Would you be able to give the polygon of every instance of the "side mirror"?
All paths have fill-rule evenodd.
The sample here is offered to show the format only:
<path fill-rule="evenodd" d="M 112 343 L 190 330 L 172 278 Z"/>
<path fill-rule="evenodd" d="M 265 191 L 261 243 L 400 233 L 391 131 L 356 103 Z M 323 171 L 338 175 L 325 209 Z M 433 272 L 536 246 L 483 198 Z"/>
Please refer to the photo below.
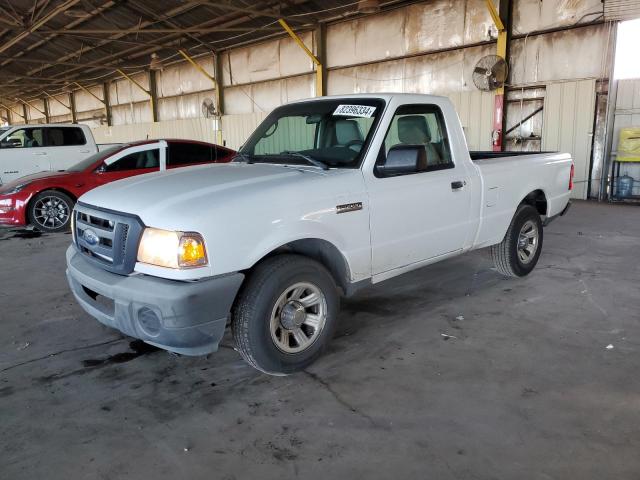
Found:
<path fill-rule="evenodd" d="M 426 150 L 424 145 L 395 145 L 389 150 L 385 163 L 376 167 L 378 173 L 383 176 L 392 176 L 410 174 L 424 171 L 427 167 L 427 157 Z"/>

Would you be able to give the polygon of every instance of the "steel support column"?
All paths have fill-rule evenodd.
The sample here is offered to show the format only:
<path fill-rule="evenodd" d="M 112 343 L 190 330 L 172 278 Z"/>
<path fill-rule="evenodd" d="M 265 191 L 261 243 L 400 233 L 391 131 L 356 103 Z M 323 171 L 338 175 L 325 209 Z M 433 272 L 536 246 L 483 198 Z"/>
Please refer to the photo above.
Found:
<path fill-rule="evenodd" d="M 46 123 L 50 123 L 50 115 L 49 110 L 48 99 L 45 95 L 42 100 L 43 100 L 43 106 L 45 118 Z"/>
<path fill-rule="evenodd" d="M 77 112 L 75 103 L 75 99 L 74 92 L 70 90 L 69 95 L 69 102 L 72 120 L 72 123 L 77 124 Z"/>
<path fill-rule="evenodd" d="M 309 57 L 315 65 L 316 71 L 316 96 L 323 96 L 325 91 L 323 79 L 324 75 L 323 71 L 324 71 L 323 65 L 321 62 L 304 43 L 300 37 L 295 33 L 284 19 L 280 18 L 278 21 L 280 24 L 289 35 Z"/>
<path fill-rule="evenodd" d="M 500 0 L 500 10 L 498 11 L 495 7 L 492 0 L 485 0 L 487 8 L 498 31 L 497 48 L 496 54 L 504 59 L 508 64 L 508 57 L 509 43 L 511 32 L 511 20 L 512 4 L 511 0 Z M 502 151 L 504 148 L 504 134 L 506 114 L 505 115 L 504 87 L 499 87 L 495 92 L 492 139 L 493 151 Z"/>
<path fill-rule="evenodd" d="M 149 70 L 149 95 L 151 100 L 152 114 L 153 122 L 158 122 L 159 120 L 158 104 L 157 93 L 157 72 L 154 70 Z"/>
<path fill-rule="evenodd" d="M 112 126 L 113 124 L 112 119 L 112 115 L 110 102 L 109 89 L 109 83 L 104 81 L 103 86 L 103 94 L 106 117 L 107 126 Z"/>

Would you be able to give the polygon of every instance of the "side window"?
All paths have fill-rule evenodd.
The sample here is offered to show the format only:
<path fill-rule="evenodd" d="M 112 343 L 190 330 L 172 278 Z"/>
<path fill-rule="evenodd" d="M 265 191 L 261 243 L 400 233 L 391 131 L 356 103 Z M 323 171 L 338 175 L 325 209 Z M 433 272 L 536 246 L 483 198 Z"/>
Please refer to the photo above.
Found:
<path fill-rule="evenodd" d="M 208 163 L 215 161 L 215 153 L 212 147 L 208 145 L 191 143 L 170 143 L 168 149 L 167 167 L 178 167 L 191 164 Z"/>
<path fill-rule="evenodd" d="M 159 152 L 158 148 L 153 150 L 148 150 L 129 154 L 106 166 L 104 171 L 109 172 L 125 171 L 155 168 L 159 168 Z"/>
<path fill-rule="evenodd" d="M 83 131 L 79 128 L 53 127 L 47 129 L 47 146 L 77 146 L 86 144 L 86 140 Z"/>
<path fill-rule="evenodd" d="M 4 139 L 2 142 L 2 148 L 31 148 L 44 146 L 43 132 L 43 128 L 26 128 L 13 131 L 8 138 Z"/>
<path fill-rule="evenodd" d="M 426 165 L 423 166 L 422 171 L 431 171 L 454 167 L 444 118 L 440 109 L 434 105 L 405 105 L 398 108 L 393 118 L 377 160 L 377 165 L 384 165 L 388 154 L 391 148 L 401 145 L 421 145 L 425 147 L 426 157 Z"/>

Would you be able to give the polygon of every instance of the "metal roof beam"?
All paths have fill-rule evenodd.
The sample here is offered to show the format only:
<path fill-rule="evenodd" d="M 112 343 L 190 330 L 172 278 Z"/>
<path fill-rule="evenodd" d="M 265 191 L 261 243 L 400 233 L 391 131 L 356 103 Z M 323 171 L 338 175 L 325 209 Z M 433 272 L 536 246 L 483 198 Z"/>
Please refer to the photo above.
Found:
<path fill-rule="evenodd" d="M 34 32 L 46 24 L 48 21 L 67 10 L 79 2 L 81 0 L 67 0 L 60 5 L 52 9 L 51 11 L 35 22 L 28 28 L 12 38 L 0 46 L 0 54 L 26 38 Z"/>

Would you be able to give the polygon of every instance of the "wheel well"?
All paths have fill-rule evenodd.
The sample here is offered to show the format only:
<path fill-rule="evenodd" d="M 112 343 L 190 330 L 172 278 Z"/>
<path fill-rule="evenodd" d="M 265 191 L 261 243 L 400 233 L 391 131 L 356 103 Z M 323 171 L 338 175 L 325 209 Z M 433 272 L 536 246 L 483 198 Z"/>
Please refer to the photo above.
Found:
<path fill-rule="evenodd" d="M 547 198 L 542 190 L 536 190 L 531 192 L 522 200 L 521 204 L 527 204 L 533 206 L 538 212 L 542 216 L 546 216 L 548 211 Z"/>
<path fill-rule="evenodd" d="M 29 201 L 27 205 L 26 215 L 27 221 L 29 218 L 29 212 L 32 204 L 36 197 L 41 193 L 45 191 L 57 191 L 66 195 L 70 197 L 74 204 L 78 201 L 75 195 L 67 190 L 62 188 L 52 187 L 54 188 L 49 188 L 39 191 L 32 196 Z"/>
<path fill-rule="evenodd" d="M 331 243 L 325 240 L 312 238 L 307 238 L 290 242 L 279 247 L 263 257 L 260 261 L 277 254 L 286 253 L 294 253 L 306 256 L 315 260 L 322 264 L 331 274 L 336 284 L 344 293 L 347 292 L 350 282 L 350 276 L 348 264 L 346 260 L 339 250 Z"/>

